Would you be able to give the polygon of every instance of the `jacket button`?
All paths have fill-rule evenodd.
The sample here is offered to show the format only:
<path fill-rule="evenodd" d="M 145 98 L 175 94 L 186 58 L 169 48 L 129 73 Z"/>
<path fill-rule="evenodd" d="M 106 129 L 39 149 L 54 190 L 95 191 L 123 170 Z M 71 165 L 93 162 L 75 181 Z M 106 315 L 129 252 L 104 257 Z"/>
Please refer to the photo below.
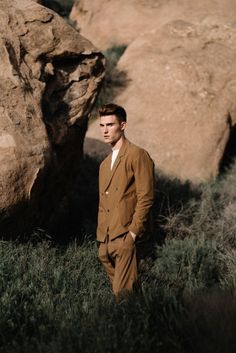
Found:
<path fill-rule="evenodd" d="M 105 194 L 108 195 L 109 193 L 109 191 L 106 191 Z"/>
<path fill-rule="evenodd" d="M 108 214 L 110 210 L 108 208 L 107 210 Z"/>

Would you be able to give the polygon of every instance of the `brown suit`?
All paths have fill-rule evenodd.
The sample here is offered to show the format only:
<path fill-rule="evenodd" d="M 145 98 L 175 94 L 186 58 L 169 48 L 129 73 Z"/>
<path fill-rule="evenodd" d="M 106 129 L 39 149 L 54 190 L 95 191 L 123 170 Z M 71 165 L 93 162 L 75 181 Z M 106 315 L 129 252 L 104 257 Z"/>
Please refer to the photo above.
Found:
<path fill-rule="evenodd" d="M 129 231 L 133 231 L 140 238 L 144 232 L 148 218 L 149 212 L 154 200 L 154 164 L 150 157 L 146 151 L 131 143 L 126 139 L 122 145 L 112 170 L 110 169 L 111 163 L 111 154 L 103 161 L 100 167 L 99 178 L 99 205 L 97 235 L 97 241 L 104 242 L 108 231 L 111 240 Z"/>
<path fill-rule="evenodd" d="M 127 238 L 128 231 L 135 233 L 139 239 L 144 233 L 151 207 L 154 201 L 154 164 L 148 153 L 143 149 L 133 144 L 125 138 L 115 162 L 111 171 L 111 154 L 101 163 L 99 175 L 99 205 L 97 235 L 97 239 L 100 243 L 99 256 L 113 284 L 113 291 L 117 293 L 124 289 L 132 289 L 133 284 L 137 277 L 136 270 L 132 269 L 131 280 L 127 279 L 120 281 L 120 279 L 114 279 L 116 266 L 120 257 L 123 246 L 127 255 L 124 261 L 130 261 L 130 256 L 134 259 L 133 264 L 125 265 L 120 264 L 127 269 L 136 263 L 135 245 L 130 234 Z M 124 270 L 121 269 L 122 277 Z"/>

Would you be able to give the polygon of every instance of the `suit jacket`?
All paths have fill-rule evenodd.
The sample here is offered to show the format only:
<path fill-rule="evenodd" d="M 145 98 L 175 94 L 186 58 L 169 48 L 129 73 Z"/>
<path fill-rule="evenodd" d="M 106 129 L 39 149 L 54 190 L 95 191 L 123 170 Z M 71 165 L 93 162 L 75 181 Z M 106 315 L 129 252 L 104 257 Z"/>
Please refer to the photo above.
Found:
<path fill-rule="evenodd" d="M 133 144 L 125 139 L 120 149 L 119 153 L 111 170 L 111 154 L 101 163 L 99 173 L 99 204 L 97 234 L 97 241 L 104 242 L 108 233 L 111 240 L 129 231 L 131 231 L 139 237 L 143 236 L 148 219 L 151 207 L 154 201 L 154 164 L 148 153 L 143 149 Z"/>

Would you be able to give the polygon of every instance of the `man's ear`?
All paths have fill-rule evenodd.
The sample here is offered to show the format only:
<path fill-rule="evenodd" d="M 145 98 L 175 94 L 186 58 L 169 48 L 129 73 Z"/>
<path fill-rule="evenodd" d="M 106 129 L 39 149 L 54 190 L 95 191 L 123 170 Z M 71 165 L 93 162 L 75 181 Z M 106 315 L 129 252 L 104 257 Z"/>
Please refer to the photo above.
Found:
<path fill-rule="evenodd" d="M 121 122 L 121 130 L 125 130 L 126 126 L 126 122 L 122 121 L 124 122 Z"/>

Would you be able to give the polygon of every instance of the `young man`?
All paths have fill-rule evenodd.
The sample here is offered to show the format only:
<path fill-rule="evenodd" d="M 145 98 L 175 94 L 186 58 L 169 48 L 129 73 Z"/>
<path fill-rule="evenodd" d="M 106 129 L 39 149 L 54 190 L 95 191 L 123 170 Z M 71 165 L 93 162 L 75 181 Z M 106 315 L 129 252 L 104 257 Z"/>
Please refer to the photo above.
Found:
<path fill-rule="evenodd" d="M 99 242 L 99 258 L 103 265 L 109 277 L 112 284 L 113 293 L 117 296 L 125 292 L 132 291 L 137 279 L 136 241 L 143 236 L 148 220 L 151 207 L 154 201 L 154 164 L 148 153 L 143 149 L 133 144 L 127 140 L 125 136 L 126 120 L 126 113 L 123 107 L 114 104 L 106 104 L 99 109 L 101 133 L 106 144 L 110 144 L 113 152 L 101 163 L 99 173 L 99 204 L 97 234 L 97 239 Z"/>

